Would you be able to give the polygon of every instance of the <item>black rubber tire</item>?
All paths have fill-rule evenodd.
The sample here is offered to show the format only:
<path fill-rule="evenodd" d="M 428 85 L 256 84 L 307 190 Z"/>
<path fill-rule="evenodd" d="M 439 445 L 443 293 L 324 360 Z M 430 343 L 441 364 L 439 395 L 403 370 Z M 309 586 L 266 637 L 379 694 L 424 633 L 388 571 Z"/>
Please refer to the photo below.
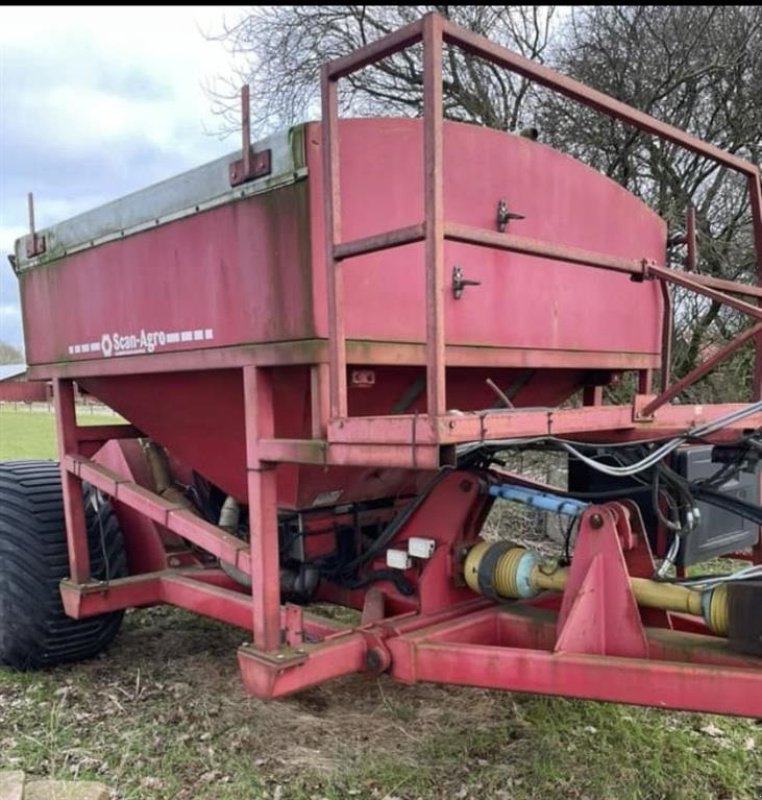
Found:
<path fill-rule="evenodd" d="M 93 657 L 109 645 L 118 631 L 123 617 L 123 611 L 77 620 L 65 616 L 59 592 L 59 582 L 69 574 L 59 463 L 52 461 L 0 461 L 0 663 L 22 670 L 35 669 Z M 109 503 L 103 502 L 96 511 L 90 501 L 92 488 L 84 485 L 83 490 L 92 577 L 100 580 L 126 576 L 127 568 L 122 536 L 117 520 Z"/>

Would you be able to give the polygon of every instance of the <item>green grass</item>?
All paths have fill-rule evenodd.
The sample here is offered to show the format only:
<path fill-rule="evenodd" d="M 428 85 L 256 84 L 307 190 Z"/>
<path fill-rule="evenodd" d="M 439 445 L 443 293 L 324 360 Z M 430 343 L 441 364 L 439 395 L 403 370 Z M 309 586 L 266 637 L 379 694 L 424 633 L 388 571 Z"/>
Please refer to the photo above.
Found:
<path fill-rule="evenodd" d="M 46 459 L 57 458 L 54 415 L 38 403 L 32 407 L 20 404 L 0 404 L 0 460 L 23 459 Z M 120 417 L 113 414 L 93 414 L 86 408 L 78 410 L 78 421 L 82 424 L 113 424 L 120 421 Z"/>
<path fill-rule="evenodd" d="M 358 676 L 322 685 L 280 702 L 263 702 L 243 694 L 235 657 L 242 632 L 170 607 L 127 612 L 123 629 L 109 653 L 90 662 L 33 673 L 19 673 L 0 668 L 0 769 L 21 769 L 40 777 L 97 779 L 106 782 L 122 800 L 345 800 L 424 799 L 485 800 L 758 800 L 762 797 L 762 729 L 754 721 L 529 695 L 427 685 L 412 686 Z M 0 408 L 0 458 L 54 456 L 53 423 L 50 414 Z"/>
<path fill-rule="evenodd" d="M 38 776 L 95 778 L 109 783 L 124 800 L 278 798 L 285 800 L 420 798 L 519 800 L 719 800 L 758 800 L 762 795 L 762 731 L 753 721 L 465 688 L 400 685 L 385 677 L 371 680 L 358 676 L 326 684 L 281 701 L 263 702 L 243 694 L 234 655 L 240 632 L 175 609 L 158 608 L 129 613 L 122 632 L 108 654 L 91 662 L 26 675 L 0 670 L 0 768 L 21 768 Z"/>

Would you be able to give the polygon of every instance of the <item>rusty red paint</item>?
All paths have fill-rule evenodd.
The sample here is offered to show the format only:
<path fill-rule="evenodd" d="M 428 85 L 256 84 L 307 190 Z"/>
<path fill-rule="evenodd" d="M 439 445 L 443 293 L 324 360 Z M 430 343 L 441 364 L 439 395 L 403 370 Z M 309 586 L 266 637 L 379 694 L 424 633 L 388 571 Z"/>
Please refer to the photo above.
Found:
<path fill-rule="evenodd" d="M 752 232 L 757 263 L 757 282 L 762 284 L 762 178 L 758 170 L 756 174 L 749 174 L 747 179 L 752 219 Z M 762 336 L 758 336 L 756 341 L 755 364 L 754 380 L 753 384 L 754 400 L 762 400 Z"/>
<path fill-rule="evenodd" d="M 190 555 L 189 549 L 182 539 L 145 514 L 113 499 L 112 504 L 121 528 L 129 532 L 124 539 L 130 575 L 159 571 L 169 567 L 169 550 L 171 549 L 173 559 L 178 559 L 184 553 Z M 147 488 L 152 487 L 153 483 L 150 470 L 137 440 L 111 440 L 93 455 L 93 461 L 125 479 Z"/>
<path fill-rule="evenodd" d="M 743 174 L 758 174 L 756 166 L 750 162 L 731 154 L 684 131 L 661 121 L 605 94 L 496 44 L 480 35 L 465 29 L 448 20 L 443 20 L 443 26 L 445 42 L 458 45 L 468 52 L 478 55 L 494 63 L 564 95 L 663 139 L 673 142 L 686 149 L 705 156 Z"/>
<path fill-rule="evenodd" d="M 250 631 L 254 642 L 238 651 L 245 688 L 262 697 L 276 697 L 352 671 L 386 671 L 402 681 L 433 680 L 762 717 L 762 661 L 731 653 L 695 618 L 636 608 L 627 575 L 652 575 L 653 561 L 636 507 L 611 504 L 589 511 L 582 521 L 569 583 L 562 596 L 500 608 L 470 593 L 460 578 L 460 558 L 475 541 L 490 505 L 475 475 L 452 470 L 444 475 L 396 533 L 392 544 L 402 548 L 412 535 L 434 540 L 432 558 L 405 571 L 412 595 L 385 579 L 367 588 L 321 585 L 318 598 L 366 610 L 360 627 L 340 627 L 279 601 L 278 509 L 310 509 L 324 491 L 340 491 L 341 502 L 416 495 L 461 442 L 552 435 L 607 442 L 673 436 L 742 406 L 672 406 L 667 400 L 742 342 L 736 339 L 706 366 L 669 387 L 670 283 L 682 286 L 759 318 L 762 311 L 742 298 L 762 298 L 762 288 L 663 267 L 666 225 L 637 200 L 593 171 L 535 141 L 442 120 L 441 43 L 454 43 L 551 88 L 748 175 L 757 258 L 762 250 L 762 200 L 756 167 L 431 15 L 326 67 L 321 74 L 324 121 L 304 127 L 306 179 L 72 254 L 44 269 L 21 272 L 27 342 L 33 375 L 54 376 L 71 577 L 61 588 L 67 612 L 76 617 L 165 601 Z M 424 44 L 423 120 L 340 120 L 338 116 L 337 80 L 419 40 Z M 250 508 L 248 543 L 155 494 L 135 452 L 137 434 L 146 434 L 167 448 L 188 476 L 193 468 Z M 83 478 L 110 496 L 126 531 L 132 576 L 107 585 L 90 583 L 79 489 Z M 132 425 L 84 430 L 74 420 L 72 379 L 123 413 Z M 110 352 L 126 332 L 171 330 L 192 333 L 159 351 L 121 355 L 71 345 L 104 341 Z M 186 541 L 252 575 L 252 588 L 244 590 L 186 548 L 180 569 L 169 569 L 169 540 Z M 628 406 L 603 406 L 601 385 L 622 370 L 637 370 L 639 393 Z M 510 191 L 509 204 L 522 213 L 507 233 L 495 231 L 495 203 Z M 455 265 L 479 283 L 456 301 L 447 283 Z M 758 413 L 713 436 L 718 442 L 762 423 Z M 242 172 L 255 170 L 245 106 Z M 497 409 L 488 380 L 509 396 L 514 409 Z M 556 408 L 580 388 L 586 393 L 583 408 Z M 664 367 L 662 395 L 650 395 L 652 370 Z M 347 382 L 348 372 L 374 378 Z M 750 556 L 762 562 L 762 541 Z M 742 336 L 758 338 L 759 324 Z"/>
<path fill-rule="evenodd" d="M 70 576 L 76 583 L 84 583 L 89 580 L 90 568 L 84 509 L 80 482 L 67 468 L 65 461 L 69 454 L 78 452 L 77 430 L 73 381 L 67 380 L 55 379 L 53 383 L 54 389 L 54 403 L 58 449 L 61 466 L 61 479 L 70 570 Z"/>
<path fill-rule="evenodd" d="M 273 651 L 280 646 L 280 579 L 278 545 L 276 479 L 274 464 L 267 462 L 260 452 L 260 441 L 272 437 L 274 429 L 274 413 L 271 375 L 266 368 L 246 367 L 244 373 L 246 463 L 249 515 L 254 643 L 261 651 Z"/>
<path fill-rule="evenodd" d="M 716 366 L 749 340 L 759 335 L 762 331 L 762 322 L 759 322 L 739 334 L 691 371 L 670 386 L 642 409 L 642 416 L 647 417 L 675 397 L 686 388 L 708 373 Z"/>
<path fill-rule="evenodd" d="M 328 316 L 329 360 L 329 390 L 330 416 L 334 418 L 347 416 L 346 377 L 346 353 L 344 321 L 343 266 L 341 259 L 337 258 L 336 250 L 342 240 L 342 213 L 340 177 L 338 100 L 336 80 L 329 75 L 328 69 L 324 66 L 321 72 L 321 86 L 323 115 L 322 172 L 322 201 L 324 212 L 322 236 L 325 242 L 324 253 L 326 276 L 326 301 Z"/>
<path fill-rule="evenodd" d="M 557 623 L 557 638 L 553 647 L 555 653 L 581 653 L 639 658 L 645 658 L 648 653 L 646 638 L 638 608 L 629 585 L 628 574 L 622 543 L 618 538 L 617 524 L 630 529 L 623 517 L 624 509 L 613 502 L 608 507 L 588 508 L 582 516 L 572 564 Z"/>
<path fill-rule="evenodd" d="M 272 154 L 270 149 L 264 149 L 254 152 L 251 143 L 250 110 L 250 91 L 248 83 L 241 88 L 242 151 L 242 159 L 232 162 L 229 167 L 229 175 L 230 185 L 234 187 L 255 179 L 269 175 L 271 171 Z"/>
<path fill-rule="evenodd" d="M 427 366 L 427 412 L 431 418 L 443 414 L 446 408 L 445 369 L 445 334 L 444 215 L 443 155 L 442 64 L 442 19 L 435 15 L 426 15 L 423 24 L 424 93 L 423 146 L 424 172 L 423 190 L 425 241 L 425 287 Z"/>

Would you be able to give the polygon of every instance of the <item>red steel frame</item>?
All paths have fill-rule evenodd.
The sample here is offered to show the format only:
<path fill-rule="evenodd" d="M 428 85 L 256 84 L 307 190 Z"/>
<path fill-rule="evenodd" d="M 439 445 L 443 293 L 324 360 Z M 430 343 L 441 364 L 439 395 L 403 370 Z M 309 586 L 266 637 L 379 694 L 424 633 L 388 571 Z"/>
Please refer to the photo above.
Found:
<path fill-rule="evenodd" d="M 351 257 L 425 239 L 426 247 L 427 324 L 426 359 L 428 417 L 442 417 L 445 413 L 444 242 L 450 240 L 554 259 L 565 262 L 627 273 L 636 278 L 658 280 L 679 285 L 743 311 L 756 320 L 762 319 L 760 308 L 732 297 L 727 292 L 761 298 L 762 288 L 694 274 L 688 275 L 659 265 L 612 257 L 607 255 L 447 222 L 444 218 L 443 177 L 442 50 L 446 42 L 656 136 L 672 142 L 746 176 L 750 196 L 758 274 L 762 274 L 762 190 L 757 166 L 651 117 L 578 82 L 501 47 L 434 14 L 428 16 L 323 67 L 321 79 L 323 104 L 326 241 L 326 260 L 328 271 L 331 418 L 347 417 L 346 376 L 346 346 L 342 310 L 344 261 Z M 424 83 L 423 116 L 424 186 L 424 222 L 356 241 L 342 242 L 337 91 L 337 80 L 421 41 L 423 45 Z M 752 337 L 757 341 L 754 395 L 759 400 L 762 383 L 762 339 L 759 328 L 753 326 L 728 344 L 709 364 L 702 365 L 640 407 L 645 418 L 699 378 Z M 378 440 L 384 440 L 385 420 L 377 418 Z M 665 374 L 668 370 L 669 349 L 665 349 Z"/>
<path fill-rule="evenodd" d="M 475 540 L 489 503 L 465 473 L 447 474 L 398 536 L 431 535 L 437 539 L 437 552 L 418 577 L 418 602 L 385 606 L 385 595 L 375 590 L 366 592 L 361 625 L 349 629 L 280 602 L 275 464 L 279 462 L 399 466 L 434 469 L 449 461 L 458 442 L 553 434 L 579 438 L 622 441 L 678 434 L 739 406 L 676 406 L 667 404 L 679 392 L 752 336 L 757 342 L 755 397 L 762 381 L 762 309 L 733 295 L 759 299 L 762 288 L 676 271 L 657 265 L 451 224 L 444 219 L 442 179 L 442 48 L 445 41 L 748 176 L 757 260 L 762 250 L 762 200 L 757 167 L 431 15 L 324 67 L 322 75 L 324 126 L 326 257 L 328 272 L 329 336 L 327 356 L 304 355 L 304 363 L 313 363 L 312 440 L 276 439 L 273 421 L 272 368 L 299 360 L 291 347 L 264 357 L 242 353 L 236 364 L 243 374 L 250 543 L 243 542 L 89 458 L 105 440 L 139 436 L 132 426 L 78 427 L 71 384 L 76 370 L 61 370 L 54 383 L 71 577 L 61 585 L 66 611 L 76 618 L 128 606 L 167 602 L 224 620 L 252 632 L 254 644 L 241 647 L 239 659 L 246 688 L 263 697 L 279 696 L 336 676 L 362 670 L 386 672 L 403 681 L 431 680 L 762 717 L 762 662 L 724 649 L 699 620 L 636 608 L 627 575 L 651 576 L 654 564 L 635 508 L 614 503 L 584 512 L 568 586 L 563 596 L 501 606 L 469 594 L 458 581 L 458 562 L 464 546 Z M 462 415 L 446 414 L 445 378 L 448 355 L 444 325 L 444 243 L 447 239 L 627 273 L 637 279 L 653 280 L 680 285 L 747 313 L 756 323 L 706 363 L 675 384 L 668 385 L 669 347 L 665 347 L 662 392 L 650 395 L 650 375 L 642 375 L 633 406 L 602 406 L 599 392 L 587 391 L 584 408 L 551 411 L 511 409 Z M 424 53 L 424 221 L 358 241 L 341 241 L 337 80 L 360 68 L 422 40 Z M 425 240 L 427 415 L 350 418 L 347 414 L 347 345 L 344 334 L 342 272 L 351 256 Z M 114 499 L 252 576 L 252 590 L 244 590 L 218 569 L 199 566 L 167 569 L 103 583 L 91 581 L 78 481 L 86 480 Z M 193 368 L 231 366 L 230 354 L 206 354 L 204 365 L 195 353 L 168 357 L 176 369 L 181 357 Z M 755 414 L 715 435 L 715 440 L 732 439 L 741 428 L 762 426 L 762 414 Z M 762 542 L 750 557 L 762 563 Z M 151 369 L 163 369 L 162 355 L 155 357 Z M 133 363 L 125 358 L 118 368 L 128 373 Z"/>

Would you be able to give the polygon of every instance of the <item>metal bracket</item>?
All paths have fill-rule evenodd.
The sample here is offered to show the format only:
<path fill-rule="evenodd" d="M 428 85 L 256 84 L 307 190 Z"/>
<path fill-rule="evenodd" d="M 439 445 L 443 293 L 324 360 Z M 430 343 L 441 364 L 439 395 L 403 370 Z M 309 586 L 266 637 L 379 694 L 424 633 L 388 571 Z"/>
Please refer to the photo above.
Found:
<path fill-rule="evenodd" d="M 266 149 L 258 152 L 254 151 L 251 145 L 250 124 L 250 108 L 249 85 L 244 85 L 241 90 L 242 142 L 242 159 L 232 162 L 229 166 L 229 180 L 231 186 L 237 186 L 246 182 L 269 175 L 271 171 L 271 149 Z"/>
<path fill-rule="evenodd" d="M 654 417 L 653 412 L 644 415 L 643 411 L 658 396 L 653 394 L 637 394 L 633 397 L 632 406 L 633 412 L 632 417 L 633 423 L 644 422 L 654 422 Z"/>
<path fill-rule="evenodd" d="M 656 266 L 656 262 L 651 259 L 644 258 L 640 260 L 641 272 L 633 272 L 630 276 L 630 281 L 634 283 L 642 283 L 647 280 L 653 280 L 655 276 L 651 270 L 652 266 Z"/>

